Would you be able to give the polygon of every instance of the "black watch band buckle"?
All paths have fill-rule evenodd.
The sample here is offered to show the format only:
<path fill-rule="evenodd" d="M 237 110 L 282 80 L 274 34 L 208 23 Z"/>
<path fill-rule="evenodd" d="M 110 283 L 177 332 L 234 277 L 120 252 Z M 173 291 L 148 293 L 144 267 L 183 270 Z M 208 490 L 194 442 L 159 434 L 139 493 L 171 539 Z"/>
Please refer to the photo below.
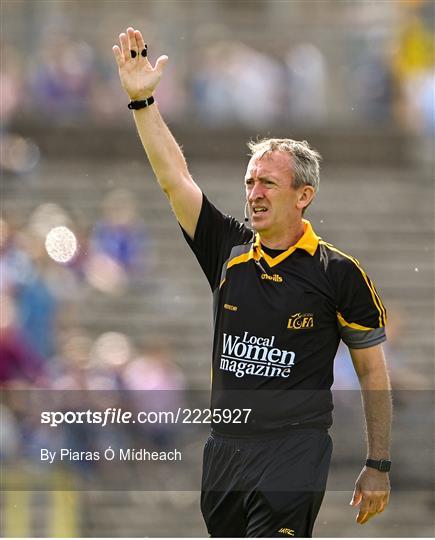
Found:
<path fill-rule="evenodd" d="M 133 110 L 137 110 L 148 107 L 149 106 L 153 104 L 155 100 L 153 96 L 150 96 L 149 98 L 142 100 L 132 101 L 127 105 L 129 109 Z"/>
<path fill-rule="evenodd" d="M 381 472 L 389 472 L 391 468 L 391 461 L 383 459 L 379 460 L 374 460 L 370 458 L 366 460 L 366 466 L 377 469 Z"/>

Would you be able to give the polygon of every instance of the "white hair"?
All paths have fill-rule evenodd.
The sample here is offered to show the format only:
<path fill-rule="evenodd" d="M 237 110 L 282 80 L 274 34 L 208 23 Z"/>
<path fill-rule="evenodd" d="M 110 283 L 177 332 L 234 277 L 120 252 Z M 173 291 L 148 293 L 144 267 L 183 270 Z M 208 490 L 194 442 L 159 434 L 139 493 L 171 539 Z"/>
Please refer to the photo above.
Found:
<path fill-rule="evenodd" d="M 315 150 L 310 147 L 307 141 L 299 141 L 287 139 L 266 138 L 258 141 L 249 141 L 248 146 L 252 156 L 259 154 L 261 158 L 265 154 L 276 151 L 280 151 L 288 154 L 292 159 L 293 187 L 296 189 L 304 185 L 312 186 L 317 193 L 320 181 L 319 175 L 321 155 Z"/>

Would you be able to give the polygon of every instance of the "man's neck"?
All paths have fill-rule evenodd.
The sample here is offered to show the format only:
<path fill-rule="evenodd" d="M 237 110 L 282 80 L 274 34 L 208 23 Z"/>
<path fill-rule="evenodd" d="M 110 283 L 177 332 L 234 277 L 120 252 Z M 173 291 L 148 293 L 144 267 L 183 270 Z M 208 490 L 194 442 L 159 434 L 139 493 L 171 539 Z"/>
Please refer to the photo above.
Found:
<path fill-rule="evenodd" d="M 259 232 L 261 244 L 266 247 L 272 249 L 282 250 L 286 250 L 297 243 L 303 235 L 305 231 L 305 227 L 302 220 L 293 225 L 287 230 L 285 235 L 265 235 Z"/>

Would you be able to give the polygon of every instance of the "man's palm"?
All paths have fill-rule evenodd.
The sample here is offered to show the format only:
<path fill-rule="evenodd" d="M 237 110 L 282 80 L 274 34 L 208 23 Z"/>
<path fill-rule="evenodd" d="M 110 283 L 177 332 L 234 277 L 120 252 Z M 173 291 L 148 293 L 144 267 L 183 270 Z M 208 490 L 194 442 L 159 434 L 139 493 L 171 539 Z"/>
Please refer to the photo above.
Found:
<path fill-rule="evenodd" d="M 163 56 L 159 57 L 154 68 L 150 63 L 147 57 L 142 55 L 142 51 L 146 51 L 146 46 L 140 32 L 130 27 L 127 30 L 127 34 L 123 33 L 119 36 L 120 47 L 116 45 L 112 48 L 118 65 L 121 82 L 124 89 L 132 100 L 139 99 L 144 99 L 152 95 L 161 78 L 164 66 L 168 60 L 167 56 Z M 132 50 L 135 57 L 133 58 L 131 54 Z"/>

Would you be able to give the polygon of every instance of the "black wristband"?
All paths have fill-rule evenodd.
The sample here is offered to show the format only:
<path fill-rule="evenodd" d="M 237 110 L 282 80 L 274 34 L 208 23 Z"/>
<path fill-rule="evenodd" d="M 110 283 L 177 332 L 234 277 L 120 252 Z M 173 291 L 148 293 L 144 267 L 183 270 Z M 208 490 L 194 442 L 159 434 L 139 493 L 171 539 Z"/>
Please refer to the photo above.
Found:
<path fill-rule="evenodd" d="M 145 108 L 153 104 L 155 101 L 153 96 L 150 96 L 150 97 L 144 100 L 132 101 L 128 104 L 128 108 L 132 110 L 136 110 L 140 109 Z"/>
<path fill-rule="evenodd" d="M 383 472 L 389 472 L 391 467 L 391 461 L 383 459 L 379 460 L 375 460 L 368 458 L 366 461 L 366 466 L 377 469 L 378 471 Z"/>

